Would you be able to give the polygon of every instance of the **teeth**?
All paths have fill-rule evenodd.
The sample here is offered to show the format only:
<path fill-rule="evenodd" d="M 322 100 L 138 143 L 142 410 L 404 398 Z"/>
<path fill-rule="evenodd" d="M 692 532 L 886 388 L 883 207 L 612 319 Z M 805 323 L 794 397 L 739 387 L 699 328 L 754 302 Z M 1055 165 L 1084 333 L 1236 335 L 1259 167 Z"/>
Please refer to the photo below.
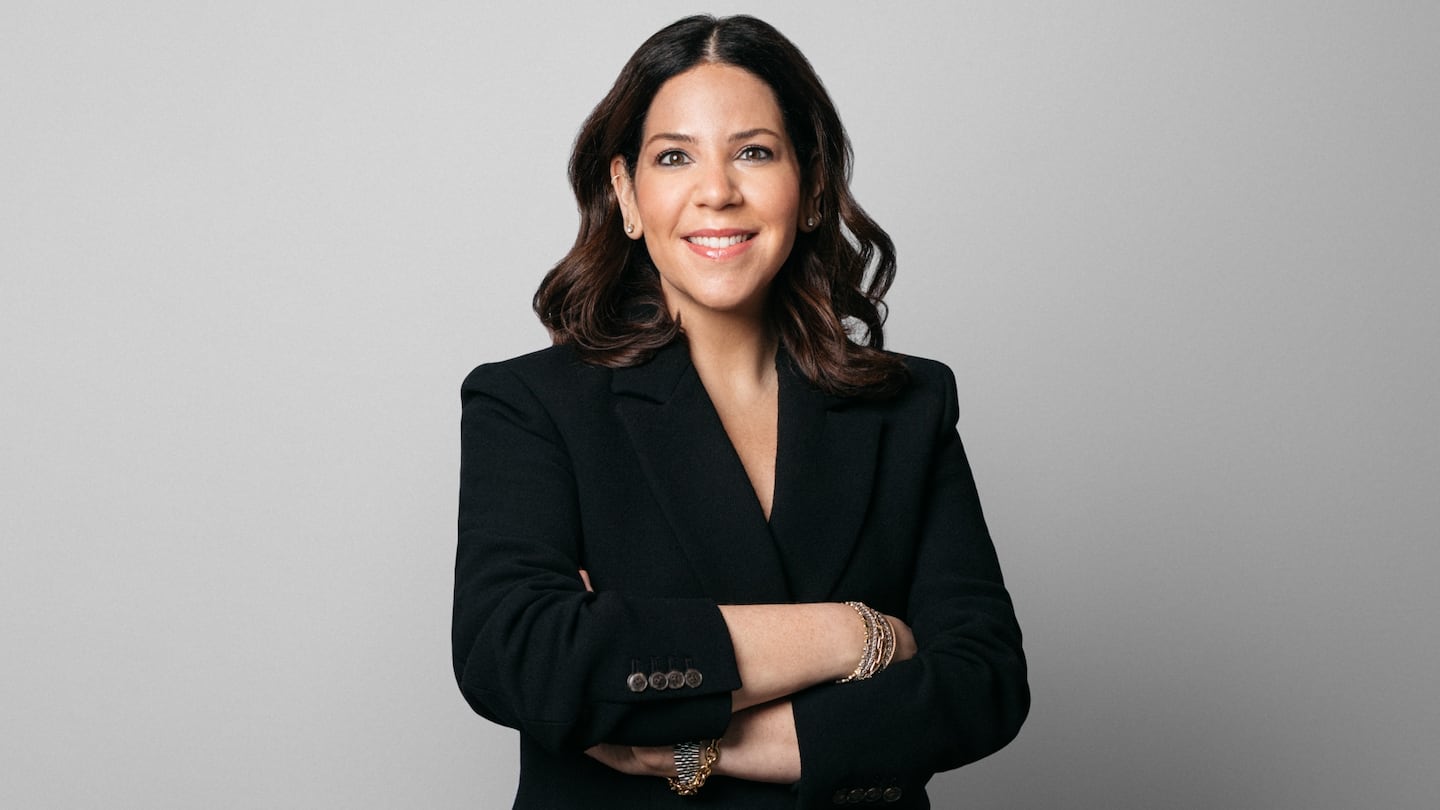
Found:
<path fill-rule="evenodd" d="M 723 248 L 732 246 L 747 240 L 749 235 L 737 235 L 728 237 L 687 237 L 688 242 L 710 248 Z"/>

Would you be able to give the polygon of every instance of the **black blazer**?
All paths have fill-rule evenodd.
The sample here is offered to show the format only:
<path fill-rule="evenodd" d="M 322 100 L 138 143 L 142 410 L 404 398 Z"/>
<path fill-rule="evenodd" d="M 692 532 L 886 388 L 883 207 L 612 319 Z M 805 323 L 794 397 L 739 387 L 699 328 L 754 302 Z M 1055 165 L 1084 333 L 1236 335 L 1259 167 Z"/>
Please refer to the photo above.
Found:
<path fill-rule="evenodd" d="M 475 369 L 463 383 L 462 458 L 453 633 L 454 667 L 462 693 L 477 713 L 519 731 L 523 756 L 515 808 L 674 808 L 682 805 L 661 779 L 620 775 L 582 753 L 595 742 L 659 745 L 724 735 L 739 677 L 719 604 L 861 600 L 912 625 L 920 653 L 862 682 L 820 685 L 792 697 L 804 775 L 791 787 L 715 777 L 689 804 L 750 809 L 831 807 L 837 802 L 928 808 L 924 785 L 932 774 L 987 756 L 1014 738 L 1028 710 L 1029 696 L 1020 635 L 958 434 L 955 383 L 949 369 L 936 362 L 907 357 L 912 382 L 898 396 L 881 401 L 834 398 L 811 387 L 781 352 L 775 495 L 768 523 L 681 340 L 642 366 L 613 370 L 584 364 L 570 348 L 558 347 Z M 588 594 L 576 572 L 587 568 L 596 592 Z"/>

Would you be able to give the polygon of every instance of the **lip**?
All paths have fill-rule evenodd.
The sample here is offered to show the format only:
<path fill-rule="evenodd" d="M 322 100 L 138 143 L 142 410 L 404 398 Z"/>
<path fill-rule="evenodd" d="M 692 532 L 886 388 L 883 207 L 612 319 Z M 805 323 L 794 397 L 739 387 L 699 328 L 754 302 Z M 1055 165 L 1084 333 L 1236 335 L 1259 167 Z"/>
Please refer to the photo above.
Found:
<path fill-rule="evenodd" d="M 747 251 L 754 240 L 756 233 L 746 229 L 701 229 L 682 235 L 682 242 L 698 256 L 718 261 L 733 258 Z M 689 238 L 729 238 L 737 236 L 748 237 L 736 244 L 723 247 L 711 247 L 690 242 Z"/>

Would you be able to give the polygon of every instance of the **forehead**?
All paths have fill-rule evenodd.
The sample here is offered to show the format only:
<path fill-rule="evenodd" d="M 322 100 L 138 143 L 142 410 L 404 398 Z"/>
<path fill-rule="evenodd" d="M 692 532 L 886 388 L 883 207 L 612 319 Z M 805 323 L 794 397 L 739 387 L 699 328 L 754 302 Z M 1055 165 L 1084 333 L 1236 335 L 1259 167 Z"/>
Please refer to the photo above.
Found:
<path fill-rule="evenodd" d="M 743 68 L 720 64 L 701 64 L 673 77 L 663 84 L 652 101 L 646 116 L 644 138 L 656 133 L 673 133 L 694 136 L 726 136 L 735 132 L 764 128 L 785 134 L 783 117 L 774 93 L 764 81 Z"/>

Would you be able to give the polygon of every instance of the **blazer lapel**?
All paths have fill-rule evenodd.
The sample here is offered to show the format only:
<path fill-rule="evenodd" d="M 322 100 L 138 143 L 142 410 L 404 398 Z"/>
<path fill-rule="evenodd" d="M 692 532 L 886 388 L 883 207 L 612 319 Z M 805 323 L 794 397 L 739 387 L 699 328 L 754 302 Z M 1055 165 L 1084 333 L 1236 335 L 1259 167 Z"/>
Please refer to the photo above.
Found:
<path fill-rule="evenodd" d="M 708 594 L 725 603 L 758 603 L 788 600 L 789 591 L 777 551 L 742 465 L 689 358 L 686 343 L 677 341 L 643 365 L 615 370 L 611 390 L 617 394 L 617 408 L 653 494 Z"/>
<path fill-rule="evenodd" d="M 775 496 L 770 525 L 793 595 L 798 602 L 825 601 L 831 598 L 857 543 L 871 497 L 882 426 L 881 415 L 854 402 L 825 394 L 812 386 L 783 354 L 780 364 L 780 414 Z"/>

